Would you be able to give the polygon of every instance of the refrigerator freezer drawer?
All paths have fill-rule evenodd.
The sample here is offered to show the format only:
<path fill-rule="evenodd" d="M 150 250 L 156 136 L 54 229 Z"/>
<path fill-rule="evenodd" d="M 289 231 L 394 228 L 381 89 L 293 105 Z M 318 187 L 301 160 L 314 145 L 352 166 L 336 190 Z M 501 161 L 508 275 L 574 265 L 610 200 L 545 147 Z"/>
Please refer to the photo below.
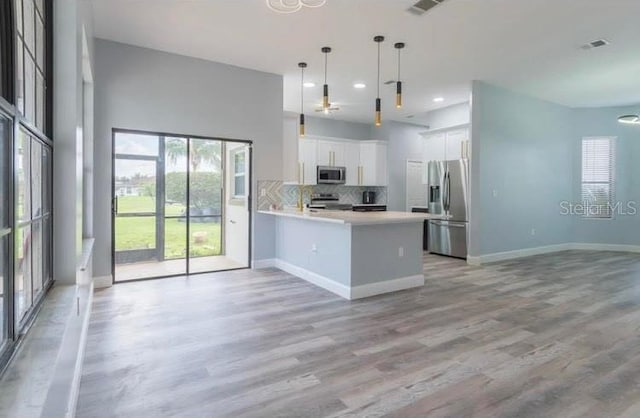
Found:
<path fill-rule="evenodd" d="M 435 221 L 429 221 L 428 231 L 429 237 L 428 244 L 429 252 L 439 254 L 466 259 L 467 255 L 467 223 L 463 222 Z"/>

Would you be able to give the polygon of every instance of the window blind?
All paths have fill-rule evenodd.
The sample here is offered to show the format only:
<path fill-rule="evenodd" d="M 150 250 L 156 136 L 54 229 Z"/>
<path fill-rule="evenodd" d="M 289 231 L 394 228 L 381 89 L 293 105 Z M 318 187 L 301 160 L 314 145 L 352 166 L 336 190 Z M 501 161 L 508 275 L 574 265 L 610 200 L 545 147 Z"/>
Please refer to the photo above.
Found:
<path fill-rule="evenodd" d="M 582 175 L 581 198 L 582 202 L 585 206 L 584 217 L 591 218 L 612 218 L 614 210 L 615 182 L 614 176 L 615 170 L 615 138 L 583 138 L 582 143 Z"/>

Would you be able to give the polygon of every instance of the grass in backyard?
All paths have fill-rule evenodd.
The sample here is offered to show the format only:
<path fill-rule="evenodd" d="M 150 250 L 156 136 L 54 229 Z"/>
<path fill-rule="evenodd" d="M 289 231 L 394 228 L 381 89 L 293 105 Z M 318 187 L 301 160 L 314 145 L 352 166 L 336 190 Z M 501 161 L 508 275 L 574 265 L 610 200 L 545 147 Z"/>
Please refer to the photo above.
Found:
<path fill-rule="evenodd" d="M 116 217 L 116 251 L 147 249 L 155 249 L 156 241 L 156 217 Z M 204 256 L 221 255 L 221 233 L 220 224 L 215 222 L 198 222 L 192 221 L 190 227 L 190 256 Z M 186 222 L 182 219 L 165 219 L 165 259 L 186 258 Z M 118 200 L 118 210 L 119 214 L 134 213 L 155 212 L 155 197 L 147 196 L 120 196 Z M 184 214 L 185 206 L 179 203 L 166 203 L 165 208 L 165 216 L 179 216 Z"/>

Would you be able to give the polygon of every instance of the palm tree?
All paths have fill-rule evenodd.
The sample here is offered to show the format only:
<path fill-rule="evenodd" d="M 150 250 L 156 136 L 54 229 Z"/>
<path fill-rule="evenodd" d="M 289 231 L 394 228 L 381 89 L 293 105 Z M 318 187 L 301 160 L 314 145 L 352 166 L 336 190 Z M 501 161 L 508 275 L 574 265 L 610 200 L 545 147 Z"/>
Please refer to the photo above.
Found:
<path fill-rule="evenodd" d="M 215 171 L 220 171 L 221 167 L 221 142 L 212 140 L 191 139 L 189 160 L 192 172 L 196 172 L 203 162 L 207 162 L 213 164 Z M 170 161 L 175 164 L 179 157 L 185 157 L 187 153 L 187 144 L 185 139 L 170 138 L 165 141 L 165 151 Z"/>

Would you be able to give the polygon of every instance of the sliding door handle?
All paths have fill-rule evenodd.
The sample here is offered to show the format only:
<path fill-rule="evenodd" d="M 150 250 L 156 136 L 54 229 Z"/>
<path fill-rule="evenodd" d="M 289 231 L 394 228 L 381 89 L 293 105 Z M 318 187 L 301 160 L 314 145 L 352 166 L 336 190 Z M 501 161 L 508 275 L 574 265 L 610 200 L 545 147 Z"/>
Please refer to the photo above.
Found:
<path fill-rule="evenodd" d="M 116 195 L 112 200 L 112 211 L 114 215 L 117 215 L 118 213 L 118 198 Z"/>

